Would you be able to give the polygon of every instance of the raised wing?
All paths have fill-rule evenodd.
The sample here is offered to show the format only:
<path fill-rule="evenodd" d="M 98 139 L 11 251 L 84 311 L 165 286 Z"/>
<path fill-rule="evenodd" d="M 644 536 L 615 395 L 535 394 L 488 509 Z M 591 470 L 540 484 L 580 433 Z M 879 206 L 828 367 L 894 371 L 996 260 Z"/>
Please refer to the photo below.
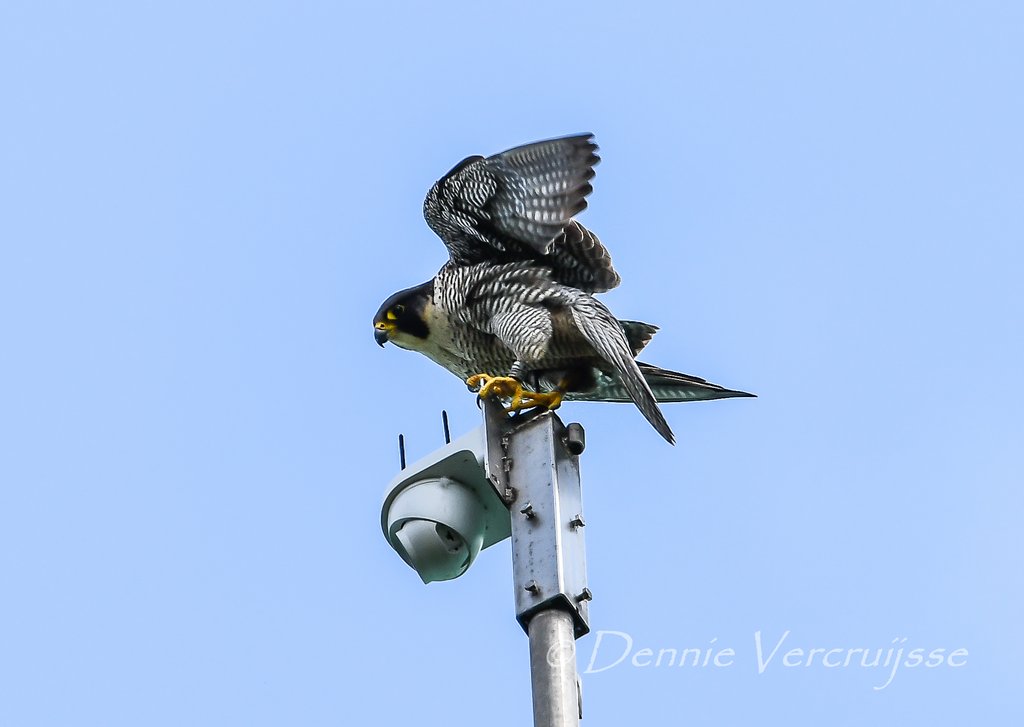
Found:
<path fill-rule="evenodd" d="M 574 278 L 592 290 L 607 290 L 619 282 L 607 252 L 596 236 L 571 219 L 586 207 L 586 197 L 592 190 L 589 180 L 594 176 L 593 166 L 599 161 L 591 133 L 522 145 L 488 158 L 476 156 L 463 160 L 431 188 L 424 203 L 424 215 L 429 225 L 447 246 L 453 264 L 466 265 L 487 261 L 502 262 L 536 259 L 552 267 L 560 280 L 564 277 Z"/>
<path fill-rule="evenodd" d="M 591 293 L 604 292 L 618 286 L 620 277 L 613 267 L 610 254 L 595 234 L 573 219 L 551 244 L 548 254 L 542 257 L 542 261 L 549 265 L 555 273 L 554 278 L 564 284 Z"/>

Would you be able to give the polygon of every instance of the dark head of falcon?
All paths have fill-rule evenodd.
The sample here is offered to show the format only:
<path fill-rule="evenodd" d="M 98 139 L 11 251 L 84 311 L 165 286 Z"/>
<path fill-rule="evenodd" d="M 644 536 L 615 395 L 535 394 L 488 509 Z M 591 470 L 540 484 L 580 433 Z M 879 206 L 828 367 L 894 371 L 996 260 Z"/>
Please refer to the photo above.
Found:
<path fill-rule="evenodd" d="M 393 294 L 381 305 L 373 319 L 375 341 L 420 352 L 466 382 L 482 398 L 495 397 L 505 401 L 509 412 L 536 407 L 554 409 L 563 401 L 632 402 L 669 443 L 675 439 L 658 403 L 753 396 L 700 379 L 635 360 L 657 329 L 654 325 L 617 319 L 595 295 L 616 287 L 620 281 L 608 252 L 597 236 L 574 218 L 586 208 L 598 155 L 591 133 L 526 144 L 490 157 L 467 157 L 431 187 L 423 204 L 425 220 L 446 246 L 450 258 L 431 281 Z"/>
<path fill-rule="evenodd" d="M 432 293 L 433 281 L 429 281 L 420 285 L 400 291 L 390 296 L 379 308 L 373 319 L 375 341 L 382 347 L 390 341 L 403 348 L 414 350 L 419 350 L 425 346 L 430 335 L 430 329 L 425 317 L 425 309 Z"/>

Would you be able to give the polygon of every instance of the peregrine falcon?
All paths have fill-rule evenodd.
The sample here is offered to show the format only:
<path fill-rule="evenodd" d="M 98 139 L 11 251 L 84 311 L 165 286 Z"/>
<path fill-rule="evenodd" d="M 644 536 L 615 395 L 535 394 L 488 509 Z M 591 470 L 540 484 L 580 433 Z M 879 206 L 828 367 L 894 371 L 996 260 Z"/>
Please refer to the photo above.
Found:
<path fill-rule="evenodd" d="M 490 157 L 468 156 L 431 187 L 423 206 L 426 222 L 448 247 L 449 259 L 432 280 L 393 294 L 380 307 L 373 319 L 376 341 L 420 352 L 463 380 L 482 397 L 499 397 L 507 401 L 509 412 L 535 407 L 556 408 L 563 401 L 633 402 L 652 425 L 671 444 L 675 438 L 657 403 L 753 396 L 634 360 L 658 329 L 651 324 L 618 320 L 595 296 L 620 284 L 609 254 L 596 235 L 572 218 L 586 208 L 598 155 L 591 133 L 526 144 Z"/>

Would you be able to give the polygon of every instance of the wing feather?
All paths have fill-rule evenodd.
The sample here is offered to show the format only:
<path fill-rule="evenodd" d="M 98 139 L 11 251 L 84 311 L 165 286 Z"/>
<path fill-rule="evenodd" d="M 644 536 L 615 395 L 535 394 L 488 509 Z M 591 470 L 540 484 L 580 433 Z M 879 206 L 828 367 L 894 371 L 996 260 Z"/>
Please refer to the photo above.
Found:
<path fill-rule="evenodd" d="M 432 187 L 424 202 L 424 216 L 430 227 L 444 242 L 454 265 L 468 265 L 487 261 L 501 263 L 532 259 L 551 268 L 559 282 L 590 292 L 601 292 L 615 287 L 619 281 L 607 250 L 596 236 L 571 218 L 587 207 L 586 196 L 593 190 L 589 182 L 599 159 L 592 134 L 581 134 L 519 146 L 488 158 L 476 156 L 463 160 Z"/>
<path fill-rule="evenodd" d="M 590 296 L 582 296 L 571 308 L 574 323 L 598 354 L 613 367 L 618 374 L 618 379 L 630 398 L 659 433 L 670 443 L 674 443 L 674 435 L 659 408 L 656 398 L 633 357 L 629 344 L 621 326 L 604 305 Z"/>

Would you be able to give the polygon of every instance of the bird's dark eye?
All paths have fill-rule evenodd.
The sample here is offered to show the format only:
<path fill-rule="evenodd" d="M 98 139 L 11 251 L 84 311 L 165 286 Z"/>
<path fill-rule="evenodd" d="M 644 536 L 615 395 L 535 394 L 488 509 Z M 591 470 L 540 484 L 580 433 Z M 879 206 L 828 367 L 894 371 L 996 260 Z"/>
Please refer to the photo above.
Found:
<path fill-rule="evenodd" d="M 404 306 L 405 305 L 399 304 L 394 307 L 394 311 L 396 315 L 401 315 L 404 311 L 405 310 Z"/>

